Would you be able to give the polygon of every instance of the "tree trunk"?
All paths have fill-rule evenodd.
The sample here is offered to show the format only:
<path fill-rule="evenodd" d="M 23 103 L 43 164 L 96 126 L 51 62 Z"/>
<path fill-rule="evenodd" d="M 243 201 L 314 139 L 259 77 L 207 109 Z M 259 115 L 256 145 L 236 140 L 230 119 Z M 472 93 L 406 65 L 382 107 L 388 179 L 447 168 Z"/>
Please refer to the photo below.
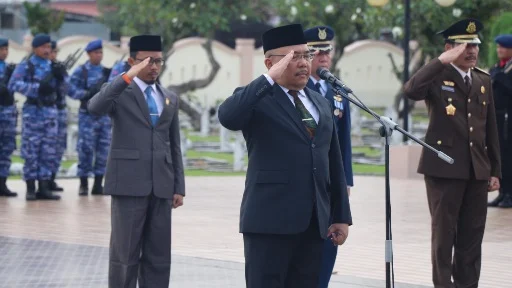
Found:
<path fill-rule="evenodd" d="M 180 110 L 187 114 L 190 117 L 192 126 L 196 131 L 200 129 L 201 121 L 201 116 L 202 112 L 193 106 L 184 96 L 187 92 L 192 91 L 206 87 L 214 80 L 220 69 L 220 64 L 216 60 L 213 54 L 212 47 L 212 39 L 208 38 L 205 43 L 202 44 L 202 46 L 205 50 L 212 68 L 209 75 L 206 78 L 194 80 L 177 85 L 170 85 L 166 88 L 175 92 L 180 98 Z M 207 107 L 203 107 L 203 109 L 207 109 Z"/>

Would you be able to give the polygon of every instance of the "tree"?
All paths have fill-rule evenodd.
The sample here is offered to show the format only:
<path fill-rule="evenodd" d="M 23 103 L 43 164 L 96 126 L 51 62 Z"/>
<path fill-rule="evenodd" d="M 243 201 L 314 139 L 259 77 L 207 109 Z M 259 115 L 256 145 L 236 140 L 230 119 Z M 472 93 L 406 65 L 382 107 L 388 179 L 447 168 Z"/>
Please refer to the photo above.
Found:
<path fill-rule="evenodd" d="M 479 66 L 486 68 L 493 63 L 488 63 L 487 51 L 491 41 L 491 25 L 494 15 L 500 11 L 512 8 L 510 1 L 494 0 L 458 0 L 452 7 L 443 7 L 432 1 L 411 1 L 411 39 L 418 42 L 418 50 L 411 51 L 411 55 L 421 51 L 421 56 L 409 68 L 411 76 L 431 59 L 441 54 L 444 48 L 442 36 L 436 34 L 455 22 L 465 18 L 477 18 L 484 24 L 484 30 L 481 35 Z M 404 26 L 404 8 L 401 0 L 391 0 L 388 4 L 381 8 L 365 6 L 355 18 L 364 20 L 365 25 L 363 33 L 371 37 L 376 38 L 379 32 L 379 26 L 395 27 L 397 40 L 403 41 L 402 27 Z M 399 112 L 399 118 L 403 118 L 402 101 L 404 96 L 401 88 L 395 98 L 394 108 Z M 395 69 L 395 73 L 402 81 L 402 70 Z M 415 101 L 409 101 L 409 112 L 414 108 Z"/>
<path fill-rule="evenodd" d="M 258 19 L 265 14 L 266 0 L 245 1 L 229 0 L 220 1 L 200 0 L 169 0 L 165 1 L 157 0 L 98 0 L 98 7 L 103 13 L 102 19 L 105 24 L 115 31 L 128 36 L 145 33 L 159 34 L 163 36 L 164 51 L 169 51 L 175 41 L 185 37 L 197 36 L 209 39 L 203 44 L 212 68 L 209 75 L 203 79 L 194 80 L 174 86 L 168 87 L 179 95 L 183 95 L 188 92 L 208 86 L 215 78 L 220 68 L 220 64 L 216 60 L 212 52 L 212 40 L 215 32 L 228 30 L 232 21 L 239 19 L 246 21 L 253 19 Z M 201 112 L 188 103 L 185 98 L 181 97 L 180 109 L 191 117 L 193 128 L 199 129 Z"/>
<path fill-rule="evenodd" d="M 32 35 L 35 35 L 39 33 L 43 33 L 48 34 L 52 32 L 58 31 L 62 25 L 64 21 L 65 13 L 61 11 L 59 12 L 51 9 L 44 6 L 39 3 L 34 3 L 22 2 L 26 12 L 27 21 Z"/>

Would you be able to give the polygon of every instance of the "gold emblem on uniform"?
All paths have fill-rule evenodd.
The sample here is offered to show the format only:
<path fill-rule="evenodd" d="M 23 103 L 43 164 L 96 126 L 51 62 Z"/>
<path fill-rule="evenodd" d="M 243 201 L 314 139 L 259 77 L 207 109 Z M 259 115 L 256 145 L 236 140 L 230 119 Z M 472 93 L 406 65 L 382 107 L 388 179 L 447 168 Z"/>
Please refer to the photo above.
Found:
<path fill-rule="evenodd" d="M 452 102 L 452 98 L 448 98 L 448 102 Z"/>
<path fill-rule="evenodd" d="M 482 94 L 485 93 L 485 87 L 483 86 L 481 86 L 481 92 Z"/>
<path fill-rule="evenodd" d="M 165 100 L 166 105 L 169 105 L 169 101 L 170 102 L 169 98 L 166 98 L 166 102 Z"/>
<path fill-rule="evenodd" d="M 483 103 L 484 107 L 486 104 L 486 102 L 484 100 Z"/>
<path fill-rule="evenodd" d="M 449 86 L 454 86 L 455 85 L 454 82 L 450 81 L 443 81 L 444 85 Z"/>
<path fill-rule="evenodd" d="M 447 115 L 452 116 L 456 115 L 455 114 L 456 108 L 451 104 L 447 106 L 446 107 L 446 111 Z"/>
<path fill-rule="evenodd" d="M 334 96 L 334 100 L 338 102 L 341 102 L 343 98 L 339 95 L 335 95 L 337 96 Z"/>
<path fill-rule="evenodd" d="M 318 34 L 319 39 L 322 40 L 326 39 L 327 35 L 326 29 L 322 29 L 318 28 L 319 31 Z"/>
<path fill-rule="evenodd" d="M 340 111 L 337 107 L 334 111 L 334 115 L 337 116 L 339 116 L 340 112 Z"/>
<path fill-rule="evenodd" d="M 468 25 L 467 29 L 465 30 L 469 33 L 474 33 L 476 31 L 476 27 L 475 22 L 470 22 Z"/>

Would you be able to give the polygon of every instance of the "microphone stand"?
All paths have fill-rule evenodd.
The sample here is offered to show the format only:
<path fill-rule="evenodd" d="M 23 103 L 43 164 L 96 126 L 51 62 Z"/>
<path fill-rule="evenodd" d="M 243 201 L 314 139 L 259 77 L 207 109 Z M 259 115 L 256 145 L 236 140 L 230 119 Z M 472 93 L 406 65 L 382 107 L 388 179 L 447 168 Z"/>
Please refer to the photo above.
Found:
<path fill-rule="evenodd" d="M 391 209 L 390 188 L 389 165 L 389 139 L 394 129 L 413 140 L 419 144 L 437 154 L 438 157 L 450 164 L 453 164 L 454 160 L 447 155 L 424 142 L 403 129 L 399 127 L 397 123 L 393 122 L 391 118 L 378 115 L 361 102 L 353 92 L 349 89 L 350 93 L 356 97 L 360 102 L 357 102 L 347 95 L 346 91 L 342 87 L 329 81 L 333 90 L 336 94 L 341 96 L 371 115 L 382 125 L 379 129 L 380 136 L 385 138 L 385 180 L 386 222 L 385 260 L 386 274 L 386 288 L 394 287 L 394 268 L 392 272 L 393 257 L 391 223 Z"/>

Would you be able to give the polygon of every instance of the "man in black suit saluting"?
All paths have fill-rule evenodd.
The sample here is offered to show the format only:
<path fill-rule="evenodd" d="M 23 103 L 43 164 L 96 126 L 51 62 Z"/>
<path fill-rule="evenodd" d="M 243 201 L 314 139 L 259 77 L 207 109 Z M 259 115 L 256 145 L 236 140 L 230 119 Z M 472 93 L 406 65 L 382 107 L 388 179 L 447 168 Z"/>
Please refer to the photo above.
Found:
<path fill-rule="evenodd" d="M 246 86 L 238 88 L 221 105 L 218 112 L 220 123 L 229 130 L 242 130 L 248 148 L 249 164 L 240 215 L 240 230 L 243 234 L 246 266 L 246 283 L 248 288 L 317 287 L 324 239 L 331 238 L 334 245 L 342 245 L 348 237 L 348 226 L 352 224 L 347 188 L 340 149 L 329 102 L 321 95 L 305 87 L 310 75 L 312 54 L 308 49 L 301 24 L 293 24 L 271 29 L 265 32 L 262 37 L 267 73 L 259 77 Z M 332 214 L 334 224 L 329 226 L 329 219 Z"/>

